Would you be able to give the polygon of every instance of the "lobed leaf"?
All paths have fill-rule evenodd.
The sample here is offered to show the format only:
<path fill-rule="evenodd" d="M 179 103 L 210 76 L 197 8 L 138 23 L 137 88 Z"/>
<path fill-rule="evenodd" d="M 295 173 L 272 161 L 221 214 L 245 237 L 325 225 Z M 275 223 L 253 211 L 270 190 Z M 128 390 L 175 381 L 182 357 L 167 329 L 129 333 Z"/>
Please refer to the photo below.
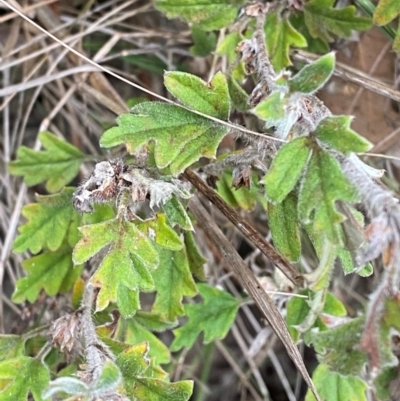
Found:
<path fill-rule="evenodd" d="M 46 189 L 50 192 L 55 192 L 61 189 L 73 179 L 77 174 L 85 155 L 72 145 L 58 138 L 49 132 L 40 132 L 39 139 L 46 151 L 38 151 L 22 146 L 18 148 L 17 156 L 17 160 L 10 162 L 8 166 L 11 174 L 16 175 L 23 175 L 25 183 L 29 186 L 35 185 L 46 181 Z"/>
<path fill-rule="evenodd" d="M 282 70 L 292 64 L 289 55 L 290 47 L 298 47 L 302 48 L 307 46 L 307 42 L 303 35 L 294 28 L 286 17 L 282 17 L 276 12 L 269 12 L 267 15 L 265 25 L 265 35 L 268 54 L 275 71 L 279 73 Z"/>
<path fill-rule="evenodd" d="M 311 212 L 315 209 L 315 214 L 313 218 L 315 233 L 324 233 L 332 243 L 337 244 L 341 241 L 340 224 L 344 219 L 343 215 L 337 211 L 335 204 L 337 200 L 352 202 L 356 201 L 357 197 L 354 189 L 343 175 L 339 163 L 328 152 L 321 149 L 316 149 L 313 154 L 308 164 L 306 172 L 301 182 L 298 205 L 299 219 L 306 224 L 310 219 Z"/>
<path fill-rule="evenodd" d="M 227 120 L 230 113 L 230 103 L 228 86 L 225 76 L 219 71 L 209 83 L 194 75 L 188 73 L 176 71 L 169 71 L 164 74 L 164 84 L 170 93 L 175 96 L 178 100 L 186 106 L 203 113 L 223 120 Z"/>
<path fill-rule="evenodd" d="M 71 224 L 79 218 L 72 206 L 72 200 L 73 188 L 65 188 L 59 193 L 46 196 L 36 195 L 37 203 L 27 205 L 23 207 L 22 212 L 23 216 L 27 218 L 28 222 L 19 228 L 20 233 L 14 242 L 13 249 L 16 253 L 21 253 L 30 250 L 33 254 L 38 253 L 43 249 L 48 249 L 55 252 L 61 245 L 68 234 Z"/>
<path fill-rule="evenodd" d="M 237 15 L 239 5 L 243 4 L 243 0 L 166 0 L 156 0 L 156 6 L 160 11 L 165 12 L 168 18 L 179 17 L 189 23 L 193 23 L 198 25 L 203 29 L 207 31 L 217 30 L 225 27 L 231 24 L 235 19 Z"/>
<path fill-rule="evenodd" d="M 0 363 L 0 380 L 3 384 L 2 389 L 0 392 L 0 401 L 26 401 L 29 393 L 31 393 L 35 401 L 43 401 L 42 394 L 49 382 L 50 378 L 49 371 L 42 362 L 37 359 L 25 356 L 21 356 L 14 358 L 5 360 Z"/>
<path fill-rule="evenodd" d="M 283 146 L 276 155 L 270 168 L 264 180 L 267 198 L 272 202 L 279 203 L 292 191 L 298 181 L 311 153 L 311 149 L 308 145 L 308 138 L 304 137 L 300 137 L 293 140 Z"/>
<path fill-rule="evenodd" d="M 147 320 L 143 318 L 143 314 L 142 313 L 140 322 L 136 317 L 128 320 L 122 324 L 123 337 L 125 342 L 132 345 L 146 342 L 149 346 L 148 356 L 153 359 L 157 365 L 162 364 L 166 364 L 170 362 L 170 353 L 168 347 L 159 339 L 148 329 L 140 323 Z M 121 335 L 121 329 L 119 329 L 116 335 Z"/>
<path fill-rule="evenodd" d="M 74 263 L 83 263 L 100 251 L 104 246 L 111 244 L 110 249 L 102 261 L 98 269 L 89 281 L 96 287 L 100 288 L 96 303 L 96 311 L 105 309 L 110 302 L 117 302 L 122 315 L 126 317 L 132 316 L 139 306 L 139 289 L 150 291 L 155 287 L 149 270 L 158 267 L 158 256 L 151 241 L 139 228 L 137 224 L 120 219 L 114 219 L 106 222 L 80 227 L 83 237 L 74 249 L 73 257 Z"/>
<path fill-rule="evenodd" d="M 116 364 L 120 369 L 122 374 L 124 390 L 131 400 L 146 401 L 188 401 L 193 391 L 193 383 L 190 381 L 183 381 L 172 383 L 157 377 L 152 369 L 149 365 L 149 361 L 147 358 L 148 346 L 145 342 L 131 347 L 119 354 L 116 360 Z"/>
<path fill-rule="evenodd" d="M 154 102 L 146 102 L 133 107 L 131 114 L 123 114 L 117 119 L 118 127 L 114 127 L 106 131 L 101 138 L 100 143 L 102 147 L 111 147 L 126 143 L 129 153 L 134 152 L 150 141 L 155 141 L 154 155 L 156 164 L 160 168 L 169 167 L 172 174 L 176 175 L 180 173 L 187 167 L 203 157 L 213 158 L 220 141 L 228 133 L 228 129 L 178 106 Z"/>
<path fill-rule="evenodd" d="M 296 261 L 300 258 L 301 250 L 300 232 L 297 219 L 297 199 L 293 196 L 288 195 L 281 203 L 275 205 L 271 203 L 268 203 L 268 220 L 274 245 L 279 251 L 279 252 L 291 261 Z"/>
<path fill-rule="evenodd" d="M 342 37 L 350 37 L 352 30 L 356 30 L 361 31 L 370 28 L 371 24 L 371 19 L 364 17 L 358 17 L 356 14 L 356 8 L 353 6 L 349 6 L 339 9 L 333 7 L 335 0 L 310 0 L 304 4 L 304 10 L 305 22 L 311 35 L 315 38 L 320 38 L 327 42 L 331 42 L 334 40 L 332 34 Z"/>
<path fill-rule="evenodd" d="M 136 223 L 137 228 L 145 234 L 149 238 L 157 244 L 163 247 L 173 250 L 177 250 L 182 249 L 183 245 L 182 241 L 175 231 L 167 224 L 166 219 L 166 215 L 160 213 L 154 218 L 150 219 L 143 222 Z"/>
<path fill-rule="evenodd" d="M 160 266 L 157 270 L 153 271 L 152 274 L 157 292 L 157 296 L 152 309 L 153 312 L 159 315 L 165 320 L 173 323 L 177 317 L 185 313 L 182 303 L 183 296 L 194 297 L 197 293 L 197 287 L 192 277 L 185 248 L 184 250 L 174 251 L 158 247 Z"/>
<path fill-rule="evenodd" d="M 367 401 L 366 392 L 367 388 L 367 384 L 359 378 L 352 375 L 344 376 L 336 372 L 331 371 L 327 365 L 321 364 L 320 363 L 314 372 L 312 378 L 316 388 L 320 396 L 323 401 Z M 316 401 L 310 390 L 308 390 L 305 401 Z"/>
<path fill-rule="evenodd" d="M 174 330 L 175 338 L 171 346 L 171 351 L 177 351 L 183 347 L 190 348 L 194 343 L 201 332 L 204 331 L 204 343 L 209 343 L 214 340 L 224 338 L 228 332 L 236 316 L 237 310 L 240 304 L 238 300 L 226 292 L 212 287 L 206 284 L 198 284 L 199 291 L 204 300 L 203 304 L 189 304 L 185 305 L 185 312 L 188 318 L 188 322 L 183 326 Z"/>
<path fill-rule="evenodd" d="M 315 135 L 320 141 L 346 155 L 350 154 L 352 152 L 360 153 L 365 152 L 371 149 L 372 145 L 370 142 L 362 137 L 350 128 L 351 118 L 352 117 L 343 115 L 344 116 L 332 116 L 322 120 L 315 131 Z"/>
<path fill-rule="evenodd" d="M 303 67 L 289 82 L 289 88 L 294 92 L 298 92 L 308 94 L 312 94 L 324 86 L 334 72 L 335 64 L 335 54 L 332 52 L 321 57 L 317 60 Z"/>
<path fill-rule="evenodd" d="M 16 284 L 16 289 L 12 298 L 14 302 L 19 303 L 23 302 L 27 300 L 32 303 L 37 299 L 42 287 L 49 296 L 54 296 L 59 293 L 69 291 L 82 272 L 82 266 L 78 266 L 74 268 L 71 256 L 71 249 L 67 248 L 62 250 L 54 252 L 46 252 L 23 261 L 21 266 L 27 271 L 28 275 L 18 280 Z"/>

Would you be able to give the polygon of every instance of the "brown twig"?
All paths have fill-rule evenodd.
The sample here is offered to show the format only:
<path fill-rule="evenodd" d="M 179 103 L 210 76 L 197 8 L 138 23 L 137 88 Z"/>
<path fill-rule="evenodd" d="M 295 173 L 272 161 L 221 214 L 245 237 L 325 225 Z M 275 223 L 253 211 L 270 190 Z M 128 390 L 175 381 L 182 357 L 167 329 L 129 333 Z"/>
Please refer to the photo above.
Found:
<path fill-rule="evenodd" d="M 201 220 L 201 228 L 212 239 L 224 258 L 230 265 L 240 283 L 254 300 L 256 304 L 284 345 L 290 357 L 303 377 L 309 387 L 318 401 L 321 400 L 306 369 L 300 353 L 293 341 L 287 328 L 283 318 L 272 300 L 263 289 L 252 271 L 246 265 L 236 250 L 219 228 L 206 210 L 197 198 L 192 198 L 189 204 L 189 208 L 199 222 Z M 195 173 L 188 171 L 193 175 Z"/>
<path fill-rule="evenodd" d="M 211 188 L 190 169 L 186 169 L 183 175 L 195 188 L 209 199 L 228 219 L 243 234 L 269 259 L 284 273 L 286 277 L 290 280 L 297 286 L 301 286 L 304 280 L 301 274 L 295 270 L 291 264 L 280 254 L 249 224 L 232 208 Z"/>

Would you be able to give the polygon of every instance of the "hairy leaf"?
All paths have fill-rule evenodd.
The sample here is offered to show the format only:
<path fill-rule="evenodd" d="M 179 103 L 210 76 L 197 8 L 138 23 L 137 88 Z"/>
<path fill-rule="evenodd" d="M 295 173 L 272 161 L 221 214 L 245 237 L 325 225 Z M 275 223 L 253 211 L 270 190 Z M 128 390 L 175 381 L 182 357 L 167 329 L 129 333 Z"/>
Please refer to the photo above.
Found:
<path fill-rule="evenodd" d="M 203 256 L 199 250 L 195 242 L 193 234 L 190 232 L 184 232 L 184 241 L 190 270 L 198 279 L 203 281 L 206 280 L 204 269 L 204 265 L 207 261 Z"/>
<path fill-rule="evenodd" d="M 358 30 L 360 31 L 368 29 L 371 25 L 371 19 L 364 17 L 358 17 L 356 14 L 356 8 L 353 6 L 349 6 L 339 9 L 333 7 L 335 0 L 311 0 L 305 3 L 304 8 L 305 21 L 310 33 L 314 38 L 318 37 L 327 42 L 331 42 L 334 40 L 332 34 L 342 37 L 347 37 L 351 35 L 352 30 Z"/>
<path fill-rule="evenodd" d="M 0 335 L 0 362 L 9 359 L 21 356 L 23 355 L 25 343 L 25 339 L 21 336 L 8 334 Z"/>
<path fill-rule="evenodd" d="M 225 27 L 231 24 L 236 18 L 238 10 L 238 6 L 242 4 L 243 0 L 167 0 L 156 0 L 156 7 L 161 11 L 165 12 L 168 18 L 179 17 L 189 23 L 193 23 L 198 25 L 203 29 L 207 31 L 217 30 Z"/>
<path fill-rule="evenodd" d="M 117 335 L 123 335 L 124 341 L 129 344 L 133 345 L 146 342 L 149 346 L 148 356 L 154 359 L 157 365 L 161 364 L 165 364 L 170 362 L 170 353 L 168 347 L 149 330 L 141 324 L 139 322 L 136 317 L 129 319 L 122 324 L 122 328 L 118 329 Z M 142 315 L 141 323 L 145 320 Z"/>
<path fill-rule="evenodd" d="M 311 149 L 308 145 L 308 138 L 302 137 L 293 140 L 281 148 L 274 159 L 271 167 L 264 180 L 267 198 L 272 202 L 281 202 L 291 192 L 298 181 L 311 152 Z"/>
<path fill-rule="evenodd" d="M 0 363 L 0 379 L 4 386 L 0 394 L 0 401 L 26 401 L 30 391 L 35 401 L 42 401 L 42 393 L 49 383 L 50 377 L 49 372 L 42 362 L 34 358 L 24 356 L 20 356 L 15 358 L 5 360 Z"/>
<path fill-rule="evenodd" d="M 74 268 L 71 256 L 71 249 L 67 248 L 54 252 L 46 252 L 23 261 L 22 267 L 27 271 L 28 275 L 18 280 L 16 284 L 16 289 L 13 295 L 13 302 L 20 303 L 26 300 L 33 302 L 37 299 L 40 292 L 43 288 L 49 296 L 53 296 L 59 293 L 69 291 L 77 279 L 80 275 L 82 270 L 82 266 L 78 266 Z"/>
<path fill-rule="evenodd" d="M 271 93 L 268 97 L 257 105 L 252 111 L 253 113 L 266 122 L 266 126 L 269 127 L 273 126 L 285 117 L 285 112 L 286 108 L 287 98 L 283 96 L 282 91 L 276 91 Z"/>
<path fill-rule="evenodd" d="M 332 52 L 321 57 L 312 63 L 305 66 L 289 81 L 289 86 L 292 92 L 297 92 L 311 94 L 315 92 L 325 85 L 333 73 L 335 66 L 335 54 Z"/>
<path fill-rule="evenodd" d="M 170 383 L 154 376 L 154 373 L 149 365 L 149 361 L 147 358 L 148 346 L 145 342 L 131 347 L 118 355 L 116 362 L 122 372 L 124 389 L 129 398 L 140 401 L 188 401 L 193 391 L 193 383 L 190 381 L 182 381 L 174 383 Z"/>
<path fill-rule="evenodd" d="M 174 250 L 178 250 L 182 248 L 183 244 L 181 239 L 171 227 L 167 225 L 166 220 L 166 216 L 160 213 L 155 216 L 157 217 L 136 224 L 139 230 L 140 230 L 149 238 L 157 244 L 168 249 Z"/>
<path fill-rule="evenodd" d="M 313 374 L 312 379 L 319 394 L 323 401 L 367 401 L 366 395 L 365 393 L 367 389 L 367 384 L 359 378 L 351 375 L 347 376 L 343 376 L 336 372 L 331 371 L 327 365 L 321 364 L 316 369 Z M 305 401 L 316 401 L 310 390 L 307 393 Z"/>
<path fill-rule="evenodd" d="M 62 192 L 52 195 L 44 196 L 36 195 L 37 203 L 27 205 L 23 207 L 22 212 L 23 216 L 27 218 L 28 222 L 19 228 L 20 233 L 17 237 L 13 245 L 13 251 L 20 253 L 29 250 L 34 254 L 39 252 L 43 249 L 48 249 L 54 252 L 59 248 L 66 237 L 70 228 L 71 223 L 79 217 L 72 207 L 72 198 L 73 188 L 65 188 Z"/>
<path fill-rule="evenodd" d="M 169 92 L 185 105 L 193 109 L 203 113 L 223 120 L 227 120 L 230 112 L 230 102 L 227 82 L 225 76 L 220 72 L 215 75 L 209 84 L 196 76 L 188 73 L 176 71 L 169 71 L 164 74 L 164 83 Z"/>
<path fill-rule="evenodd" d="M 315 208 L 314 225 L 314 230 L 318 233 L 324 233 L 331 242 L 336 244 L 340 242 L 341 238 L 340 231 L 340 223 L 344 220 L 344 216 L 338 212 L 335 205 L 335 201 L 340 200 L 352 202 L 356 201 L 357 197 L 354 189 L 343 175 L 339 163 L 328 152 L 321 149 L 316 149 L 313 154 L 308 164 L 306 173 L 303 178 L 301 184 L 298 207 L 299 213 L 299 219 L 305 223 L 309 222 L 311 213 Z"/>
<path fill-rule="evenodd" d="M 258 198 L 258 186 L 252 185 L 250 189 L 243 187 L 235 189 L 232 184 L 232 171 L 228 170 L 229 171 L 225 171 L 217 182 L 217 192 L 231 207 L 236 208 L 240 208 L 246 210 L 252 210 L 256 205 Z"/>
<path fill-rule="evenodd" d="M 316 137 L 322 142 L 344 154 L 348 155 L 352 152 L 360 153 L 365 152 L 371 149 L 372 145 L 370 142 L 362 137 L 350 128 L 351 121 L 351 117 L 343 115 L 344 116 L 333 116 L 326 118 L 320 122 L 315 132 Z"/>
<path fill-rule="evenodd" d="M 74 250 L 73 257 L 74 263 L 83 263 L 92 257 L 107 245 L 111 245 L 109 251 L 92 277 L 90 281 L 94 286 L 100 288 L 96 303 L 96 310 L 100 311 L 106 308 L 110 302 L 117 302 L 121 312 L 126 317 L 132 316 L 139 305 L 139 289 L 146 291 L 153 290 L 154 284 L 149 270 L 158 267 L 158 256 L 151 242 L 135 223 L 131 223 L 121 219 L 113 219 L 106 222 L 80 227 L 83 237 Z"/>
<path fill-rule="evenodd" d="M 380 0 L 374 12 L 373 20 L 375 24 L 382 26 L 387 24 L 393 20 L 396 16 L 400 14 L 400 2 L 396 0 Z"/>
<path fill-rule="evenodd" d="M 396 0 L 380 0 L 374 12 L 373 19 L 374 23 L 380 26 L 386 25 L 399 15 L 400 15 L 400 3 Z M 400 23 L 393 43 L 393 48 L 396 52 L 400 52 Z"/>
<path fill-rule="evenodd" d="M 171 350 L 174 351 L 181 349 L 182 347 L 189 348 L 193 345 L 200 333 L 204 330 L 204 342 L 208 343 L 216 339 L 221 339 L 225 337 L 234 321 L 239 305 L 239 301 L 226 292 L 212 287 L 206 284 L 198 284 L 199 291 L 204 300 L 203 304 L 189 304 L 185 305 L 185 311 L 189 321 L 183 326 L 173 331 L 175 335 L 175 339 L 171 345 Z"/>
<path fill-rule="evenodd" d="M 300 233 L 297 220 L 297 199 L 293 196 L 288 195 L 281 203 L 277 204 L 268 203 L 268 212 L 269 224 L 274 244 L 281 253 L 291 261 L 296 261 L 300 258 L 301 250 Z"/>
<path fill-rule="evenodd" d="M 279 72 L 292 64 L 289 55 L 290 47 L 307 47 L 307 40 L 293 27 L 287 18 L 279 16 L 277 12 L 269 12 L 267 15 L 265 25 L 265 35 L 268 54 L 270 56 L 271 62 L 276 72 Z"/>
<path fill-rule="evenodd" d="M 217 42 L 217 38 L 215 32 L 207 32 L 198 27 L 199 26 L 193 25 L 191 31 L 194 45 L 190 47 L 190 50 L 193 55 L 199 57 L 204 57 L 211 53 L 215 48 Z"/>
<path fill-rule="evenodd" d="M 76 148 L 68 143 L 59 139 L 54 135 L 49 132 L 40 132 L 39 139 L 46 150 L 42 151 L 38 151 L 22 146 L 18 148 L 17 159 L 9 163 L 9 170 L 12 175 L 23 175 L 25 183 L 30 186 L 46 181 L 46 189 L 50 192 L 55 192 L 61 189 L 73 179 L 77 174 L 85 155 Z"/>
<path fill-rule="evenodd" d="M 176 224 L 185 230 L 193 230 L 193 226 L 191 221 L 185 209 L 182 204 L 176 196 L 174 196 L 169 200 L 162 206 L 166 215 L 169 225 L 173 228 Z"/>
<path fill-rule="evenodd" d="M 130 153 L 134 152 L 150 141 L 155 141 L 155 148 L 154 155 L 156 164 L 160 168 L 169 167 L 172 174 L 177 175 L 193 163 L 203 157 L 213 158 L 220 141 L 228 132 L 228 128 L 218 125 L 214 122 L 174 105 L 154 102 L 146 102 L 136 106 L 131 110 L 131 114 L 123 114 L 117 119 L 118 127 L 114 127 L 106 131 L 101 138 L 100 143 L 102 147 L 111 147 L 125 143 Z"/>
<path fill-rule="evenodd" d="M 287 309 L 286 320 L 291 336 L 296 343 L 300 337 L 300 333 L 295 327 L 299 326 L 302 324 L 309 314 L 311 309 L 311 302 L 315 296 L 315 292 L 308 290 L 302 290 L 298 294 L 307 296 L 307 298 L 299 297 L 292 297 L 287 304 Z M 330 314 L 336 316 L 346 316 L 346 310 L 342 303 L 331 293 L 327 292 L 321 312 Z M 314 326 L 326 329 L 326 327 L 320 320 L 317 320 Z"/>
<path fill-rule="evenodd" d="M 183 315 L 184 311 L 181 299 L 185 296 L 194 297 L 197 293 L 197 287 L 192 277 L 185 248 L 176 252 L 158 247 L 160 263 L 159 268 L 152 273 L 157 292 L 156 300 L 153 306 L 153 312 L 161 316 L 167 321 L 173 322 L 179 316 Z"/>
<path fill-rule="evenodd" d="M 312 332 L 310 335 L 310 341 L 318 352 L 322 354 L 317 358 L 323 363 L 329 366 L 335 372 L 345 375 L 351 374 L 360 375 L 367 361 L 367 355 L 359 349 L 359 343 L 364 324 L 364 318 L 357 318 L 330 329 L 318 332 Z"/>

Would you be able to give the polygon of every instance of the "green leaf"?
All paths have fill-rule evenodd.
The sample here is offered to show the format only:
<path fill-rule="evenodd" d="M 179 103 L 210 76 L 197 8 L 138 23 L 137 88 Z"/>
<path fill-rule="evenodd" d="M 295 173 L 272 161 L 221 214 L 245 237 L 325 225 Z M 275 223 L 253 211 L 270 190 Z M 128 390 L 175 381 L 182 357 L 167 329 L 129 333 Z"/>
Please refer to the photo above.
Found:
<path fill-rule="evenodd" d="M 320 141 L 346 155 L 348 155 L 352 152 L 360 153 L 365 152 L 371 149 L 372 145 L 370 142 L 362 137 L 350 128 L 352 118 L 349 116 L 342 115 L 344 116 L 333 116 L 326 118 L 320 122 L 315 132 L 316 136 Z"/>
<path fill-rule="evenodd" d="M 268 127 L 272 126 L 278 122 L 285 117 L 285 111 L 287 100 L 284 96 L 281 91 L 276 91 L 271 93 L 268 97 L 257 105 L 252 111 L 256 115 L 262 120 L 266 121 L 266 126 Z"/>
<path fill-rule="evenodd" d="M 290 20 L 295 29 L 299 31 L 303 35 L 307 42 L 307 46 L 306 50 L 311 53 L 318 54 L 327 54 L 330 50 L 329 45 L 324 41 L 319 38 L 312 37 L 305 23 L 304 13 L 291 13 Z"/>
<path fill-rule="evenodd" d="M 154 373 L 149 365 L 149 360 L 146 358 L 148 350 L 148 346 L 145 342 L 131 347 L 117 356 L 116 363 L 122 372 L 123 380 L 123 384 L 125 392 L 131 400 L 146 401 L 188 401 L 193 391 L 193 383 L 190 381 L 183 381 L 172 383 L 154 377 Z"/>
<path fill-rule="evenodd" d="M 380 0 L 374 12 L 373 19 L 374 23 L 380 26 L 385 25 L 392 21 L 396 16 L 400 14 L 400 4 L 398 0 Z"/>
<path fill-rule="evenodd" d="M 46 252 L 26 260 L 22 262 L 22 267 L 27 271 L 28 275 L 18 280 L 16 284 L 16 289 L 13 295 L 13 301 L 17 303 L 23 302 L 27 300 L 32 303 L 37 299 L 40 292 L 43 288 L 49 296 L 54 296 L 59 293 L 69 291 L 80 274 L 82 270 L 82 266 L 78 266 L 74 268 L 71 256 L 71 249 L 67 248 L 56 252 Z"/>
<path fill-rule="evenodd" d="M 176 322 L 170 322 L 165 320 L 164 317 L 156 313 L 152 312 L 138 311 L 134 317 L 135 321 L 150 330 L 159 332 L 167 330 L 172 328 L 176 326 Z"/>
<path fill-rule="evenodd" d="M 329 79 L 334 71 L 335 65 L 335 55 L 333 51 L 321 57 L 317 60 L 303 67 L 289 82 L 290 91 L 311 94 L 315 92 L 325 85 L 325 84 Z"/>
<path fill-rule="evenodd" d="M 23 207 L 22 212 L 23 216 L 27 218 L 28 222 L 19 228 L 20 233 L 13 244 L 13 250 L 19 254 L 28 250 L 35 254 L 45 248 L 55 252 L 61 245 L 67 235 L 71 223 L 77 215 L 72 206 L 72 200 L 73 188 L 65 188 L 63 191 L 57 194 L 45 196 L 36 195 L 37 203 L 27 205 Z"/>
<path fill-rule="evenodd" d="M 152 243 L 142 231 L 134 224 L 121 219 L 115 219 L 101 223 L 80 227 L 83 237 L 74 250 L 73 257 L 74 263 L 83 263 L 100 251 L 106 245 L 111 244 L 109 251 L 102 261 L 99 267 L 90 280 L 91 284 L 100 289 L 96 302 L 96 310 L 100 311 L 106 308 L 110 302 L 117 302 L 119 309 L 124 317 L 132 316 L 139 306 L 139 289 L 150 291 L 155 287 L 149 270 L 158 267 L 158 256 Z"/>
<path fill-rule="evenodd" d="M 323 312 L 334 316 L 343 317 L 347 315 L 347 311 L 343 303 L 335 296 L 331 293 L 329 291 L 326 296 L 325 303 L 323 310 Z"/>
<path fill-rule="evenodd" d="M 198 25 L 203 29 L 207 31 L 218 30 L 231 24 L 236 18 L 238 11 L 238 6 L 242 4 L 243 0 L 166 0 L 156 0 L 156 6 L 160 11 L 165 12 L 168 18 L 179 17 L 189 23 L 193 23 Z"/>
<path fill-rule="evenodd" d="M 300 332 L 295 327 L 301 325 L 310 313 L 312 301 L 315 297 L 316 293 L 310 290 L 301 290 L 298 295 L 306 295 L 308 298 L 300 297 L 293 297 L 288 301 L 287 306 L 286 322 L 290 333 L 294 341 L 297 342 L 300 337 Z M 346 310 L 344 306 L 334 295 L 327 291 L 325 298 L 323 307 L 321 308 L 321 312 L 341 317 L 346 315 Z M 319 327 L 327 327 L 317 320 L 314 322 L 314 326 Z"/>
<path fill-rule="evenodd" d="M 359 349 L 360 336 L 363 330 L 364 322 L 364 318 L 362 317 L 350 321 L 328 330 L 317 332 L 311 332 L 310 337 L 310 341 L 316 350 L 322 354 L 317 358 L 323 363 L 327 365 L 334 371 L 341 374 L 346 375 L 352 374 L 357 375 L 361 374 L 367 360 L 367 355 Z"/>
<path fill-rule="evenodd" d="M 376 397 L 381 401 L 389 401 L 391 398 L 390 383 L 398 378 L 398 367 L 392 367 L 390 368 L 384 368 L 380 374 L 375 379 L 373 384 L 376 391 Z"/>
<path fill-rule="evenodd" d="M 123 114 L 117 119 L 118 127 L 114 127 L 106 131 L 101 138 L 100 143 L 102 147 L 111 147 L 125 143 L 131 154 L 153 139 L 156 143 L 154 155 L 156 163 L 159 168 L 164 168 L 169 166 L 172 174 L 177 175 L 202 157 L 214 158 L 216 150 L 221 140 L 228 132 L 227 127 L 219 126 L 214 122 L 174 105 L 154 102 L 146 102 L 133 107 L 131 114 Z"/>
<path fill-rule="evenodd" d="M 168 347 L 152 333 L 137 320 L 135 315 L 135 317 L 126 321 L 122 323 L 122 328 L 118 330 L 117 335 L 123 335 L 124 341 L 125 342 L 133 345 L 145 342 L 149 344 L 149 349 L 148 356 L 154 359 L 157 365 L 162 364 L 166 364 L 170 362 L 170 353 Z M 142 315 L 141 321 L 145 320 Z"/>
<path fill-rule="evenodd" d="M 236 189 L 232 186 L 232 171 L 230 170 L 225 171 L 217 182 L 217 192 L 231 207 L 236 208 L 240 208 L 244 210 L 253 210 L 257 203 L 258 197 L 258 186 L 252 185 L 250 189 L 243 187 Z"/>
<path fill-rule="evenodd" d="M 197 294 L 197 288 L 191 274 L 185 249 L 180 250 L 176 252 L 158 247 L 160 263 L 160 267 L 152 273 L 157 292 L 156 299 L 152 311 L 158 314 L 166 321 L 174 322 L 177 317 L 184 314 L 184 310 L 181 301 L 184 296 L 192 297 Z"/>
<path fill-rule="evenodd" d="M 225 76 L 219 71 L 209 83 L 192 74 L 176 71 L 169 71 L 164 74 L 164 83 L 169 92 L 177 98 L 181 102 L 188 107 L 214 117 L 224 120 L 228 119 L 230 111 L 230 102 L 227 82 Z"/>
<path fill-rule="evenodd" d="M 176 196 L 171 196 L 173 197 L 169 200 L 162 206 L 166 215 L 169 225 L 173 228 L 176 224 L 185 230 L 193 230 L 193 226 L 191 221 L 185 209 L 182 204 Z"/>
<path fill-rule="evenodd" d="M 9 163 L 9 170 L 12 175 L 23 175 L 25 183 L 30 186 L 46 181 L 46 189 L 50 192 L 55 192 L 61 189 L 73 179 L 77 174 L 85 155 L 76 148 L 68 143 L 59 139 L 54 135 L 49 132 L 40 132 L 39 139 L 46 151 L 38 151 L 22 146 L 18 148 L 17 159 Z"/>
<path fill-rule="evenodd" d="M 230 63 L 231 63 L 236 59 L 237 55 L 236 49 L 239 43 L 243 40 L 243 37 L 239 32 L 235 31 L 226 35 L 219 45 L 217 49 L 216 50 L 216 54 L 219 55 L 223 56 L 227 56 L 229 64 Z"/>
<path fill-rule="evenodd" d="M 329 370 L 328 365 L 320 364 L 313 373 L 312 379 L 319 394 L 323 401 L 367 401 L 366 395 L 365 393 L 367 389 L 367 384 L 359 378 L 351 375 L 347 376 L 343 376 L 338 373 Z M 310 390 L 308 390 L 305 401 L 316 401 Z"/>
<path fill-rule="evenodd" d="M 0 362 L 6 360 L 17 357 L 22 356 L 24 351 L 25 341 L 23 337 L 16 335 L 6 334 L 2 334 L 4 335 L 0 335 Z"/>
<path fill-rule="evenodd" d="M 356 8 L 353 6 L 348 6 L 340 9 L 332 8 L 336 0 L 311 0 L 305 3 L 304 8 L 305 21 L 310 33 L 314 38 L 318 37 L 327 42 L 331 42 L 334 40 L 332 34 L 342 37 L 350 37 L 352 30 L 357 30 L 361 31 L 370 28 L 372 19 L 364 17 L 358 17 L 356 14 Z"/>
<path fill-rule="evenodd" d="M 92 394 L 106 394 L 106 393 L 116 389 L 116 387 L 121 380 L 121 374 L 116 364 L 110 360 L 106 360 L 102 368 L 101 373 L 97 380 L 93 383 L 90 389 Z"/>
<path fill-rule="evenodd" d="M 171 227 L 167 225 L 166 220 L 166 216 L 160 213 L 155 216 L 155 218 L 144 221 L 136 224 L 137 228 L 142 231 L 145 235 L 157 244 L 163 247 L 173 250 L 177 250 L 182 249 L 183 245 L 182 241 L 175 231 Z"/>
<path fill-rule="evenodd" d="M 313 226 L 316 233 L 324 233 L 331 242 L 335 244 L 339 244 L 341 239 L 340 230 L 340 223 L 344 220 L 344 216 L 337 211 L 335 204 L 336 200 L 341 200 L 351 202 L 355 202 L 357 198 L 356 193 L 354 189 L 343 175 L 339 163 L 328 152 L 321 149 L 315 149 L 307 167 L 307 171 L 302 180 L 300 190 L 298 207 L 299 215 L 299 219 L 305 223 L 309 222 L 311 213 L 315 208 L 314 224 Z"/>
<path fill-rule="evenodd" d="M 277 12 L 269 12 L 266 17 L 265 30 L 265 34 L 267 49 L 273 66 L 276 72 L 279 72 L 292 64 L 289 55 L 290 47 L 307 47 L 307 40 L 293 27 L 288 19 L 280 16 Z"/>
<path fill-rule="evenodd" d="M 301 137 L 293 140 L 283 146 L 276 155 L 269 171 L 264 179 L 264 182 L 268 199 L 272 202 L 281 202 L 291 192 L 298 181 L 311 152 L 311 148 L 308 145 L 309 140 L 305 137 Z"/>
<path fill-rule="evenodd" d="M 237 310 L 240 304 L 239 301 L 226 292 L 212 287 L 206 284 L 198 284 L 199 291 L 204 300 L 203 304 L 185 304 L 185 312 L 188 318 L 188 322 L 183 326 L 173 331 L 175 335 L 175 339 L 171 345 L 171 351 L 177 351 L 183 347 L 190 348 L 194 343 L 201 332 L 204 331 L 204 343 L 209 343 L 217 339 L 221 339 L 225 337 L 233 323 L 236 316 Z"/>
<path fill-rule="evenodd" d="M 191 273 L 195 275 L 199 280 L 203 281 L 207 280 L 204 271 L 204 265 L 207 261 L 200 252 L 197 246 L 192 232 L 186 231 L 188 232 L 184 232 L 184 240 L 189 266 Z"/>
<path fill-rule="evenodd" d="M 190 49 L 191 53 L 195 56 L 204 57 L 210 54 L 215 48 L 217 41 L 216 33 L 212 32 L 208 33 L 197 26 L 193 25 L 191 31 L 194 44 Z"/>
<path fill-rule="evenodd" d="M 39 360 L 30 357 L 22 356 L 5 360 L 0 363 L 0 379 L 2 383 L 7 383 L 0 393 L 0 401 L 26 401 L 30 391 L 35 401 L 42 401 L 42 393 L 49 383 L 50 377 L 48 370 Z"/>
<path fill-rule="evenodd" d="M 241 86 L 240 86 L 235 77 L 229 76 L 228 75 L 227 80 L 229 91 L 230 96 L 232 104 L 232 107 L 240 112 L 247 112 L 249 108 L 248 100 L 249 96 Z"/>
<path fill-rule="evenodd" d="M 268 212 L 269 224 L 274 244 L 281 253 L 291 261 L 297 261 L 300 257 L 301 251 L 300 232 L 297 220 L 297 199 L 293 196 L 289 195 L 279 204 L 268 203 Z"/>

